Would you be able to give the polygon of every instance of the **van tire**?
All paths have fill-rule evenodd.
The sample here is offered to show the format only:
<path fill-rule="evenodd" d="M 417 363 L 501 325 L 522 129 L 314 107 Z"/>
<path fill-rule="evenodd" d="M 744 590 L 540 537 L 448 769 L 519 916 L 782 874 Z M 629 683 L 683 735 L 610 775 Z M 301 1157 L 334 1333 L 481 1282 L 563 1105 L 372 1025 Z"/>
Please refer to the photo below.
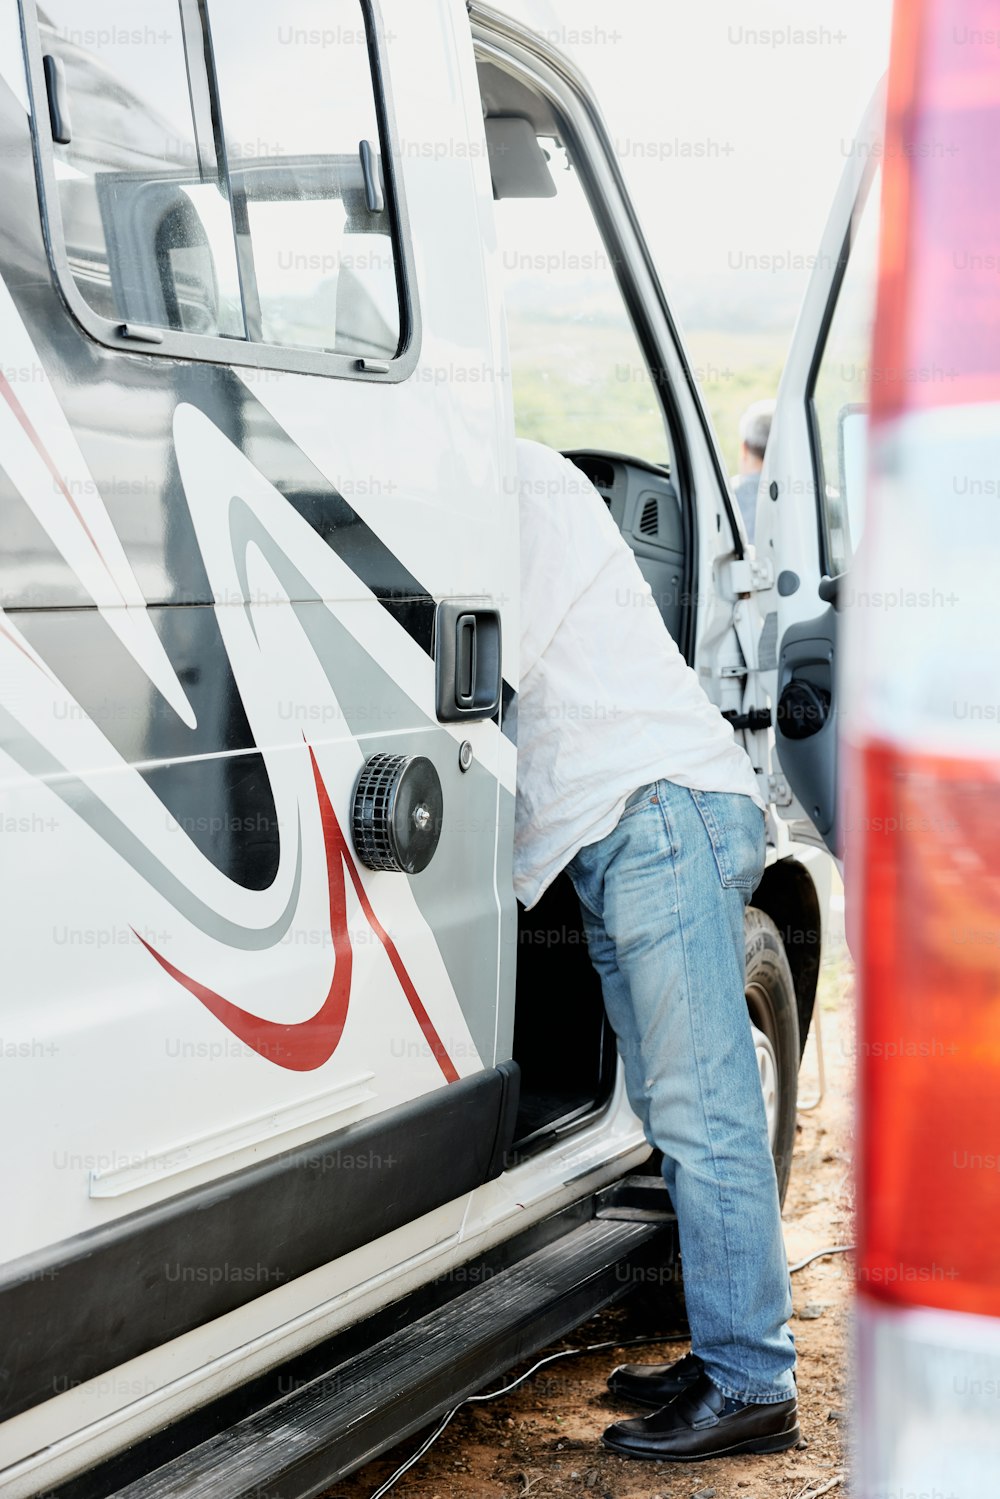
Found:
<path fill-rule="evenodd" d="M 790 1174 L 796 1131 L 797 1092 L 800 1051 L 798 1015 L 793 978 L 780 934 L 773 920 L 760 909 L 750 905 L 745 914 L 745 993 L 752 1023 L 769 1042 L 768 1050 L 758 1049 L 758 1063 L 762 1073 L 762 1086 L 766 1079 L 774 1088 L 772 1147 L 780 1202 L 784 1201 Z"/>

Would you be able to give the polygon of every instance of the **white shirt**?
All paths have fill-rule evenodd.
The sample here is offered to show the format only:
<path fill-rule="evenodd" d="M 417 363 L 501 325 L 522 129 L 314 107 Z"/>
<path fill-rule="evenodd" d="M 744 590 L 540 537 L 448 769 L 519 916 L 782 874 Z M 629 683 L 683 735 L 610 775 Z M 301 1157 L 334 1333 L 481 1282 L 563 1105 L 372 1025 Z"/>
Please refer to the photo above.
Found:
<path fill-rule="evenodd" d="M 764 808 L 750 760 L 669 635 L 646 580 L 597 491 L 574 465 L 541 443 L 517 441 L 520 502 L 521 651 L 517 725 L 518 750 L 513 889 L 529 909 L 580 848 L 598 841 L 615 827 L 631 792 L 661 778 L 698 790 L 744 793 Z"/>

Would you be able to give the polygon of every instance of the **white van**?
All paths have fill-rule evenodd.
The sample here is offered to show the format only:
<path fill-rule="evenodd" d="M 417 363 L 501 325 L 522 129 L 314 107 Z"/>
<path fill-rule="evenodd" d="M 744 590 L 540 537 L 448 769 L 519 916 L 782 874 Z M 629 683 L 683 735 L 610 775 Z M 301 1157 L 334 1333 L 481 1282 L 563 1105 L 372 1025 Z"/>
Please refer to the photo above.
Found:
<path fill-rule="evenodd" d="M 672 1215 L 624 1093 L 572 892 L 564 879 L 526 916 L 511 893 L 518 670 L 516 431 L 563 449 L 606 498 L 670 630 L 747 747 L 770 805 L 770 861 L 748 917 L 747 992 L 782 1189 L 793 1148 L 797 1068 L 814 1007 L 835 816 L 836 618 L 828 578 L 846 566 L 843 484 L 823 422 L 814 394 L 870 163 L 851 158 L 787 375 L 752 550 L 748 548 L 698 393 L 595 100 L 580 75 L 546 43 L 489 9 L 442 0 L 0 0 L 0 504 L 0 826 L 3 838 L 3 1219 L 0 1278 L 0 1489 L 6 1496 L 312 1495 L 628 1289 L 627 1267 L 673 1256 Z"/>

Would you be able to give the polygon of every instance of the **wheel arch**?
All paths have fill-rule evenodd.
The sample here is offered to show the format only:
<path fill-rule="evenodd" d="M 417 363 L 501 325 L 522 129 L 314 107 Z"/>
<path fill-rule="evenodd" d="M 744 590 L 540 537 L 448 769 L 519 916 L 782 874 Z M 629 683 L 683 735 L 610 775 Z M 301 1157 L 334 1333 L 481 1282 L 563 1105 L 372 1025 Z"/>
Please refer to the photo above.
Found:
<path fill-rule="evenodd" d="M 775 861 L 766 869 L 750 903 L 771 917 L 780 933 L 794 982 L 800 1034 L 800 1057 L 805 1046 L 814 1008 L 821 962 L 822 922 L 820 900 L 813 878 L 804 864 L 792 856 Z"/>

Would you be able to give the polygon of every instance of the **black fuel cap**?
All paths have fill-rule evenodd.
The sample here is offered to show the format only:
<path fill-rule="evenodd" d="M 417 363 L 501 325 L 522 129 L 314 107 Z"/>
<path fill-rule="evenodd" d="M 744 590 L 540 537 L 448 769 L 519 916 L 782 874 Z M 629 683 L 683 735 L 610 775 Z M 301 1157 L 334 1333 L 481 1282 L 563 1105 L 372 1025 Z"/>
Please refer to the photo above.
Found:
<path fill-rule="evenodd" d="M 780 696 L 776 717 L 777 729 L 788 739 L 797 741 L 806 739 L 821 731 L 829 719 L 832 701 L 831 693 L 825 688 L 802 679 L 793 679 L 787 683 Z"/>
<path fill-rule="evenodd" d="M 443 812 L 443 793 L 440 779 L 434 764 L 425 757 L 379 753 L 367 761 L 355 786 L 352 811 L 352 833 L 355 850 L 362 863 L 373 870 L 418 873 L 425 869 L 436 851 L 440 836 Z"/>

